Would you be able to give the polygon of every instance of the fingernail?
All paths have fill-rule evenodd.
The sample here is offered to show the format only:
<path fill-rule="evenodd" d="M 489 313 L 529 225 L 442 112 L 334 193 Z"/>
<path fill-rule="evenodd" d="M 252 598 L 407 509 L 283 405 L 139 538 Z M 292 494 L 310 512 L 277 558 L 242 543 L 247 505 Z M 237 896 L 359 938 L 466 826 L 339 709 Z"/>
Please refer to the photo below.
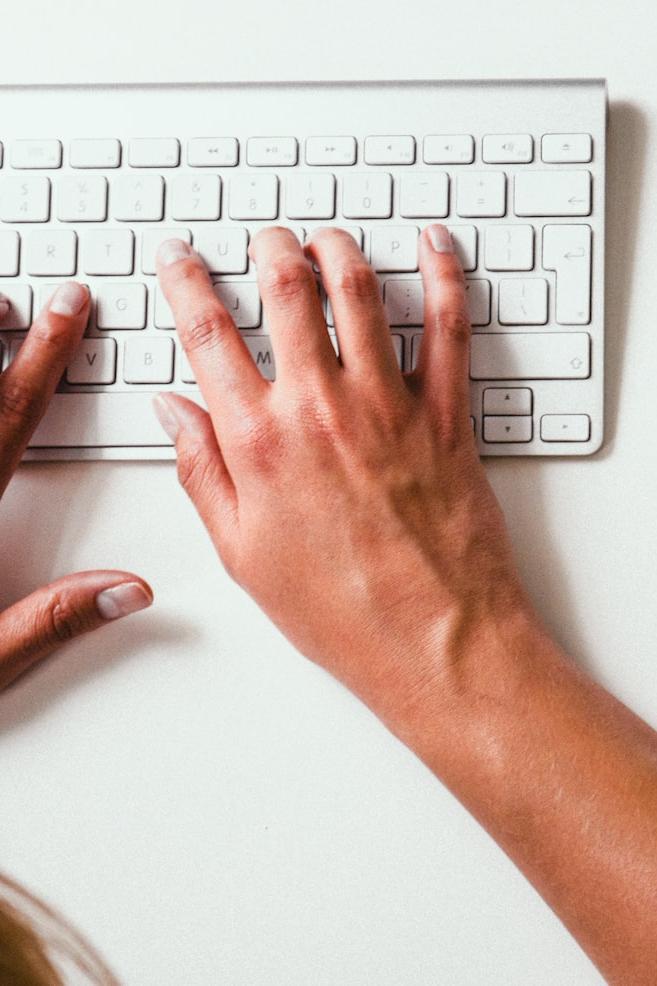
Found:
<path fill-rule="evenodd" d="M 454 253 L 454 246 L 450 231 L 445 227 L 437 224 L 429 226 L 427 230 L 430 241 L 435 251 L 441 253 Z"/>
<path fill-rule="evenodd" d="M 102 591 L 97 595 L 95 600 L 97 609 L 102 618 L 106 620 L 113 620 L 121 618 L 146 608 L 152 604 L 153 598 L 140 583 L 124 583 Z"/>
<path fill-rule="evenodd" d="M 5 317 L 8 312 L 10 307 L 10 303 L 8 298 L 4 294 L 0 293 L 0 319 Z"/>
<path fill-rule="evenodd" d="M 165 395 L 159 394 L 153 399 L 153 404 L 156 415 L 162 427 L 170 439 L 175 444 L 181 426 L 179 420 Z"/>
<path fill-rule="evenodd" d="M 159 247 L 157 253 L 157 262 L 163 266 L 167 266 L 192 255 L 192 250 L 191 245 L 180 239 L 170 239 L 163 242 Z"/>
<path fill-rule="evenodd" d="M 49 309 L 53 313 L 65 316 L 75 316 L 82 310 L 88 298 L 88 291 L 86 287 L 76 282 L 66 282 L 58 287 L 49 302 Z"/>

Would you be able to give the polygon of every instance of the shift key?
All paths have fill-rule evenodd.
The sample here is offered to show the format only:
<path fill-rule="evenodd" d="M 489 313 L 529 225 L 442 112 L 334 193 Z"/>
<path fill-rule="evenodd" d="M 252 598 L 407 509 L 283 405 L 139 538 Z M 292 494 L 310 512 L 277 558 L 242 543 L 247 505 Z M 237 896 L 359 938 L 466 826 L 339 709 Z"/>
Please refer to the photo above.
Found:
<path fill-rule="evenodd" d="M 470 377 L 475 380 L 582 379 L 590 376 L 590 335 L 584 332 L 534 333 L 476 333 L 472 336 Z"/>

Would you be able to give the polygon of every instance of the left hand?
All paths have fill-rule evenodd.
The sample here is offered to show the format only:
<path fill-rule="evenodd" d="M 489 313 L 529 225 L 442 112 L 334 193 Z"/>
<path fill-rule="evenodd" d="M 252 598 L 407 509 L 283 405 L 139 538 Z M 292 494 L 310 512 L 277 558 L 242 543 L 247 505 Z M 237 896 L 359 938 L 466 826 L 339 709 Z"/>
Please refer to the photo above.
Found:
<path fill-rule="evenodd" d="M 0 614 L 0 690 L 68 639 L 150 605 L 153 597 L 149 586 L 139 577 L 125 571 L 86 571 L 64 577 L 36 591 Z M 33 325 L 14 360 L 0 376 L 0 498 L 4 492 L 36 427 L 46 410 L 51 397 L 83 334 L 88 319 L 90 302 L 88 290 L 77 282 L 67 282 L 60 286 Z M 8 301 L 0 295 L 0 326 L 9 309 Z"/>

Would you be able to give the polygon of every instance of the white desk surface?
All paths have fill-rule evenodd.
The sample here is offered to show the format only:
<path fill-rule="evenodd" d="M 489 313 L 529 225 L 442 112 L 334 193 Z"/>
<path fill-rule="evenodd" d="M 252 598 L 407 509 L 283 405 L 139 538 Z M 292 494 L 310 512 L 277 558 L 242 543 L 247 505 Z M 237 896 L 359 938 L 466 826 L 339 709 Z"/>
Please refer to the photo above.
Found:
<path fill-rule="evenodd" d="M 153 610 L 77 643 L 0 700 L 0 865 L 61 908 L 106 952 L 126 986 L 563 986 L 602 982 L 546 906 L 450 795 L 341 687 L 299 657 L 223 573 L 169 465 L 109 464 L 24 466 L 2 505 L 1 605 L 65 571 L 98 566 L 130 567 L 152 581 L 157 600 Z M 656 645 L 657 359 L 657 151 L 656 15 L 653 0 L 460 1 L 450 5 L 433 0 L 219 3 L 23 1 L 3 10 L 0 74 L 10 82 L 216 80 L 334 78 L 607 76 L 610 96 L 607 364 L 608 441 L 602 453 L 590 460 L 498 460 L 487 466 L 511 526 L 523 572 L 539 609 L 565 646 L 622 699 L 657 727 Z"/>

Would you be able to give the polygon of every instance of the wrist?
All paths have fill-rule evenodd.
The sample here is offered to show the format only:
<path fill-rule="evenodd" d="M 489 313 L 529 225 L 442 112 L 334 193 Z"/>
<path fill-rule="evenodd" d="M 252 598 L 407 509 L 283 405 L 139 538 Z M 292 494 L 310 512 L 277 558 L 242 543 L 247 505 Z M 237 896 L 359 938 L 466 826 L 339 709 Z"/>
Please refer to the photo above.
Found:
<path fill-rule="evenodd" d="M 526 599 L 515 598 L 492 611 L 482 612 L 479 606 L 456 606 L 449 615 L 434 616 L 419 627 L 410 645 L 406 660 L 399 662 L 402 669 L 369 704 L 390 729 L 451 787 L 457 786 L 462 773 L 474 762 L 483 770 L 502 771 L 503 735 L 512 725 L 536 680 L 546 672 L 566 662 L 565 655 L 551 638 Z"/>

